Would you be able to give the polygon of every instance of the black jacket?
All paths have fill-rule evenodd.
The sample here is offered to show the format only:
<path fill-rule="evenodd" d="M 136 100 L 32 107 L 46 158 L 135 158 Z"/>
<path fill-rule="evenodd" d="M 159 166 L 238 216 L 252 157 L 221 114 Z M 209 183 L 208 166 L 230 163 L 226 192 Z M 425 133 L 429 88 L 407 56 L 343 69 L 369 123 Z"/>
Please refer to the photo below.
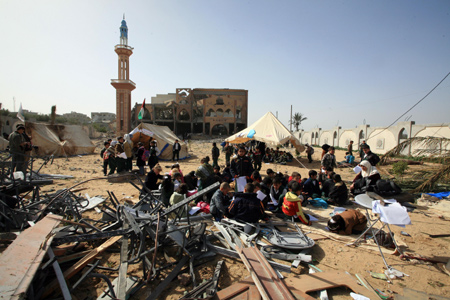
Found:
<path fill-rule="evenodd" d="M 329 194 L 330 201 L 336 204 L 341 205 L 345 204 L 347 202 L 348 198 L 348 190 L 344 182 L 343 182 L 335 184 L 332 188 Z"/>
<path fill-rule="evenodd" d="M 364 156 L 363 160 L 365 160 L 369 161 L 372 166 L 375 166 L 380 160 L 381 159 L 377 156 L 379 155 L 374 154 L 374 153 L 370 151 Z"/>
<path fill-rule="evenodd" d="M 320 195 L 321 193 L 321 192 L 318 180 L 313 180 L 310 178 L 305 182 L 304 187 L 304 193 L 307 200 L 308 197 L 312 197 L 313 194 L 317 194 Z"/>
<path fill-rule="evenodd" d="M 332 189 L 334 186 L 334 182 L 333 180 L 328 178 L 328 179 L 323 182 L 322 185 L 322 193 L 323 193 L 325 197 L 329 197 L 329 194 Z"/>
<path fill-rule="evenodd" d="M 147 175 L 146 177 L 145 184 L 146 187 L 151 190 L 158 190 L 159 188 L 159 184 L 157 184 L 158 179 L 163 179 L 163 176 L 161 175 L 157 175 L 152 169 Z"/>
<path fill-rule="evenodd" d="M 257 193 L 236 193 L 234 199 L 231 203 L 228 210 L 230 218 L 245 222 L 251 223 L 255 223 L 259 221 L 262 217 L 264 213 L 264 209 L 261 201 L 257 197 Z"/>
<path fill-rule="evenodd" d="M 242 157 L 238 156 L 238 157 L 232 160 L 231 163 L 230 172 L 233 177 L 237 175 L 240 176 L 245 176 L 250 177 L 254 170 L 252 164 L 251 160 L 248 156 L 244 156 Z"/>

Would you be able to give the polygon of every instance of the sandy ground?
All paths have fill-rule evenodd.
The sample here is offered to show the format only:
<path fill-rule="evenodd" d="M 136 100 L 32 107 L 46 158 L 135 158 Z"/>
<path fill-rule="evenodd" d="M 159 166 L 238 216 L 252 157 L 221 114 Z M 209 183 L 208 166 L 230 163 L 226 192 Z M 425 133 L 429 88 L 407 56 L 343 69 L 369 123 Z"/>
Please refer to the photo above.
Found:
<path fill-rule="evenodd" d="M 404 287 L 432 294 L 450 297 L 450 283 L 449 276 L 442 272 L 436 264 L 425 263 L 418 261 L 403 261 L 396 255 L 386 255 L 387 263 L 411 276 L 394 280 L 391 285 L 385 281 L 370 277 L 368 271 L 384 272 L 384 265 L 379 252 L 360 248 L 353 248 L 336 241 L 326 239 L 317 241 L 312 251 L 313 258 L 316 266 L 324 271 L 331 270 L 341 270 L 362 275 L 372 286 L 392 295 L 393 293 L 403 294 Z M 108 197 L 107 191 L 112 191 L 120 201 L 134 202 L 138 200 L 138 190 L 129 183 L 109 183 L 103 175 L 99 153 L 101 148 L 97 146 L 96 154 L 66 158 L 56 158 L 53 163 L 42 167 L 40 173 L 72 175 L 74 179 L 54 180 L 54 184 L 41 187 L 43 193 L 50 192 L 80 184 L 77 188 L 85 188 L 78 193 L 83 194 L 88 193 L 91 197 L 97 195 Z M 443 217 L 438 211 L 423 208 L 410 214 L 413 224 L 404 228 L 391 226 L 396 237 L 408 246 L 406 252 L 415 255 L 446 261 L 450 259 L 449 251 L 450 243 L 450 238 L 430 238 L 427 233 L 432 234 L 449 233 L 450 218 Z M 200 158 L 211 154 L 211 146 L 210 142 L 190 141 L 189 148 L 191 158 L 179 162 L 184 174 L 196 169 L 200 163 Z M 225 258 L 226 266 L 220 281 L 220 287 L 225 287 L 248 276 L 248 272 L 239 260 Z M 79 299 L 83 299 L 87 296 L 94 299 L 105 286 L 103 281 L 89 279 L 76 293 Z M 268 168 L 287 174 L 297 171 L 305 178 L 309 170 L 302 167 L 295 161 L 287 165 L 263 164 L 261 174 L 265 175 Z M 190 290 L 193 286 L 183 287 L 176 279 L 163 294 L 159 299 L 178 299 L 185 290 Z M 223 258 L 219 257 L 212 261 L 196 268 L 197 282 L 201 282 L 201 278 L 211 278 L 216 262 Z M 303 152 L 300 161 L 308 168 L 318 170 L 320 165 L 319 161 L 321 149 L 316 148 L 313 163 L 309 164 Z M 118 254 L 110 253 L 105 253 L 102 260 L 102 264 L 116 267 L 118 263 Z M 134 299 L 145 299 L 160 281 L 156 281 L 138 292 Z M 351 299 L 348 291 L 342 288 L 333 290 L 330 294 L 332 299 Z M 355 174 L 349 169 L 338 169 L 336 173 L 341 174 L 344 180 L 352 180 Z M 298 269 L 293 269 L 292 273 L 284 276 L 295 276 L 295 274 L 305 274 L 309 269 L 301 264 Z M 128 273 L 143 276 L 139 265 L 131 265 Z M 163 172 L 168 172 L 172 162 L 162 162 Z M 337 151 L 337 161 L 344 160 L 344 151 Z M 89 212 L 91 218 L 101 218 L 94 212 Z M 399 234 L 403 230 L 410 234 L 410 237 Z M 224 155 L 219 160 L 219 165 L 224 165 Z M 41 162 L 38 160 L 34 165 L 39 167 Z M 307 232 L 308 228 L 304 226 L 303 230 Z M 94 141 L 99 145 L 102 141 Z M 90 180 L 95 178 L 102 178 L 97 180 Z"/>

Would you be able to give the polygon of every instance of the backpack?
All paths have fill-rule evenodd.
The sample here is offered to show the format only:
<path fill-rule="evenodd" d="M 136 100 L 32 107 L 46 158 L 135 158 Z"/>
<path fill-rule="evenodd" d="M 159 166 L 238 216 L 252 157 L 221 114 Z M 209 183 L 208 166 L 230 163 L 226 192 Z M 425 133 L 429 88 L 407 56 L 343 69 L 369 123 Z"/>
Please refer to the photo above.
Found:
<path fill-rule="evenodd" d="M 310 150 L 310 154 L 313 155 L 315 150 L 314 149 L 311 145 Z"/>
<path fill-rule="evenodd" d="M 148 161 L 148 159 L 150 156 L 150 151 L 146 149 L 145 148 L 141 157 L 141 160 L 146 161 Z"/>
<path fill-rule="evenodd" d="M 400 187 L 394 182 L 389 180 L 383 180 L 381 179 L 376 182 L 375 191 L 378 194 L 384 196 L 382 195 L 388 196 L 400 194 L 402 191 Z"/>

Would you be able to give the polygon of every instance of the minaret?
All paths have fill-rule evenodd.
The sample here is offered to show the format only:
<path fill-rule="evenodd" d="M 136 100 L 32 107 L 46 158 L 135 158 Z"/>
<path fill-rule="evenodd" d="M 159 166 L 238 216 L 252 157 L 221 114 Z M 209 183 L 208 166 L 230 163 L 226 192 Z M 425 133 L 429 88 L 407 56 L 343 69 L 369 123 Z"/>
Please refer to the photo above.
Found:
<path fill-rule="evenodd" d="M 120 135 L 131 132 L 131 91 L 136 88 L 136 84 L 129 79 L 129 58 L 133 52 L 133 48 L 128 45 L 128 30 L 124 15 L 120 28 L 120 44 L 115 46 L 115 51 L 118 56 L 118 79 L 112 79 L 111 84 L 116 90 L 116 132 Z"/>

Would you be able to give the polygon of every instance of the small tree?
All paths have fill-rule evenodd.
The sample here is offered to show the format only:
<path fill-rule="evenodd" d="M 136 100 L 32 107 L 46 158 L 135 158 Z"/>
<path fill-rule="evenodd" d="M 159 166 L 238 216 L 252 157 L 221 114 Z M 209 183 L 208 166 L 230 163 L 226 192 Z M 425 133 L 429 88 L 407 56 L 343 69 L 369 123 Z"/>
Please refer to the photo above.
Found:
<path fill-rule="evenodd" d="M 397 176 L 401 176 L 400 177 L 403 181 L 403 177 L 407 169 L 409 168 L 407 162 L 405 161 L 399 161 L 395 163 L 394 163 L 392 168 L 392 172 Z"/>

